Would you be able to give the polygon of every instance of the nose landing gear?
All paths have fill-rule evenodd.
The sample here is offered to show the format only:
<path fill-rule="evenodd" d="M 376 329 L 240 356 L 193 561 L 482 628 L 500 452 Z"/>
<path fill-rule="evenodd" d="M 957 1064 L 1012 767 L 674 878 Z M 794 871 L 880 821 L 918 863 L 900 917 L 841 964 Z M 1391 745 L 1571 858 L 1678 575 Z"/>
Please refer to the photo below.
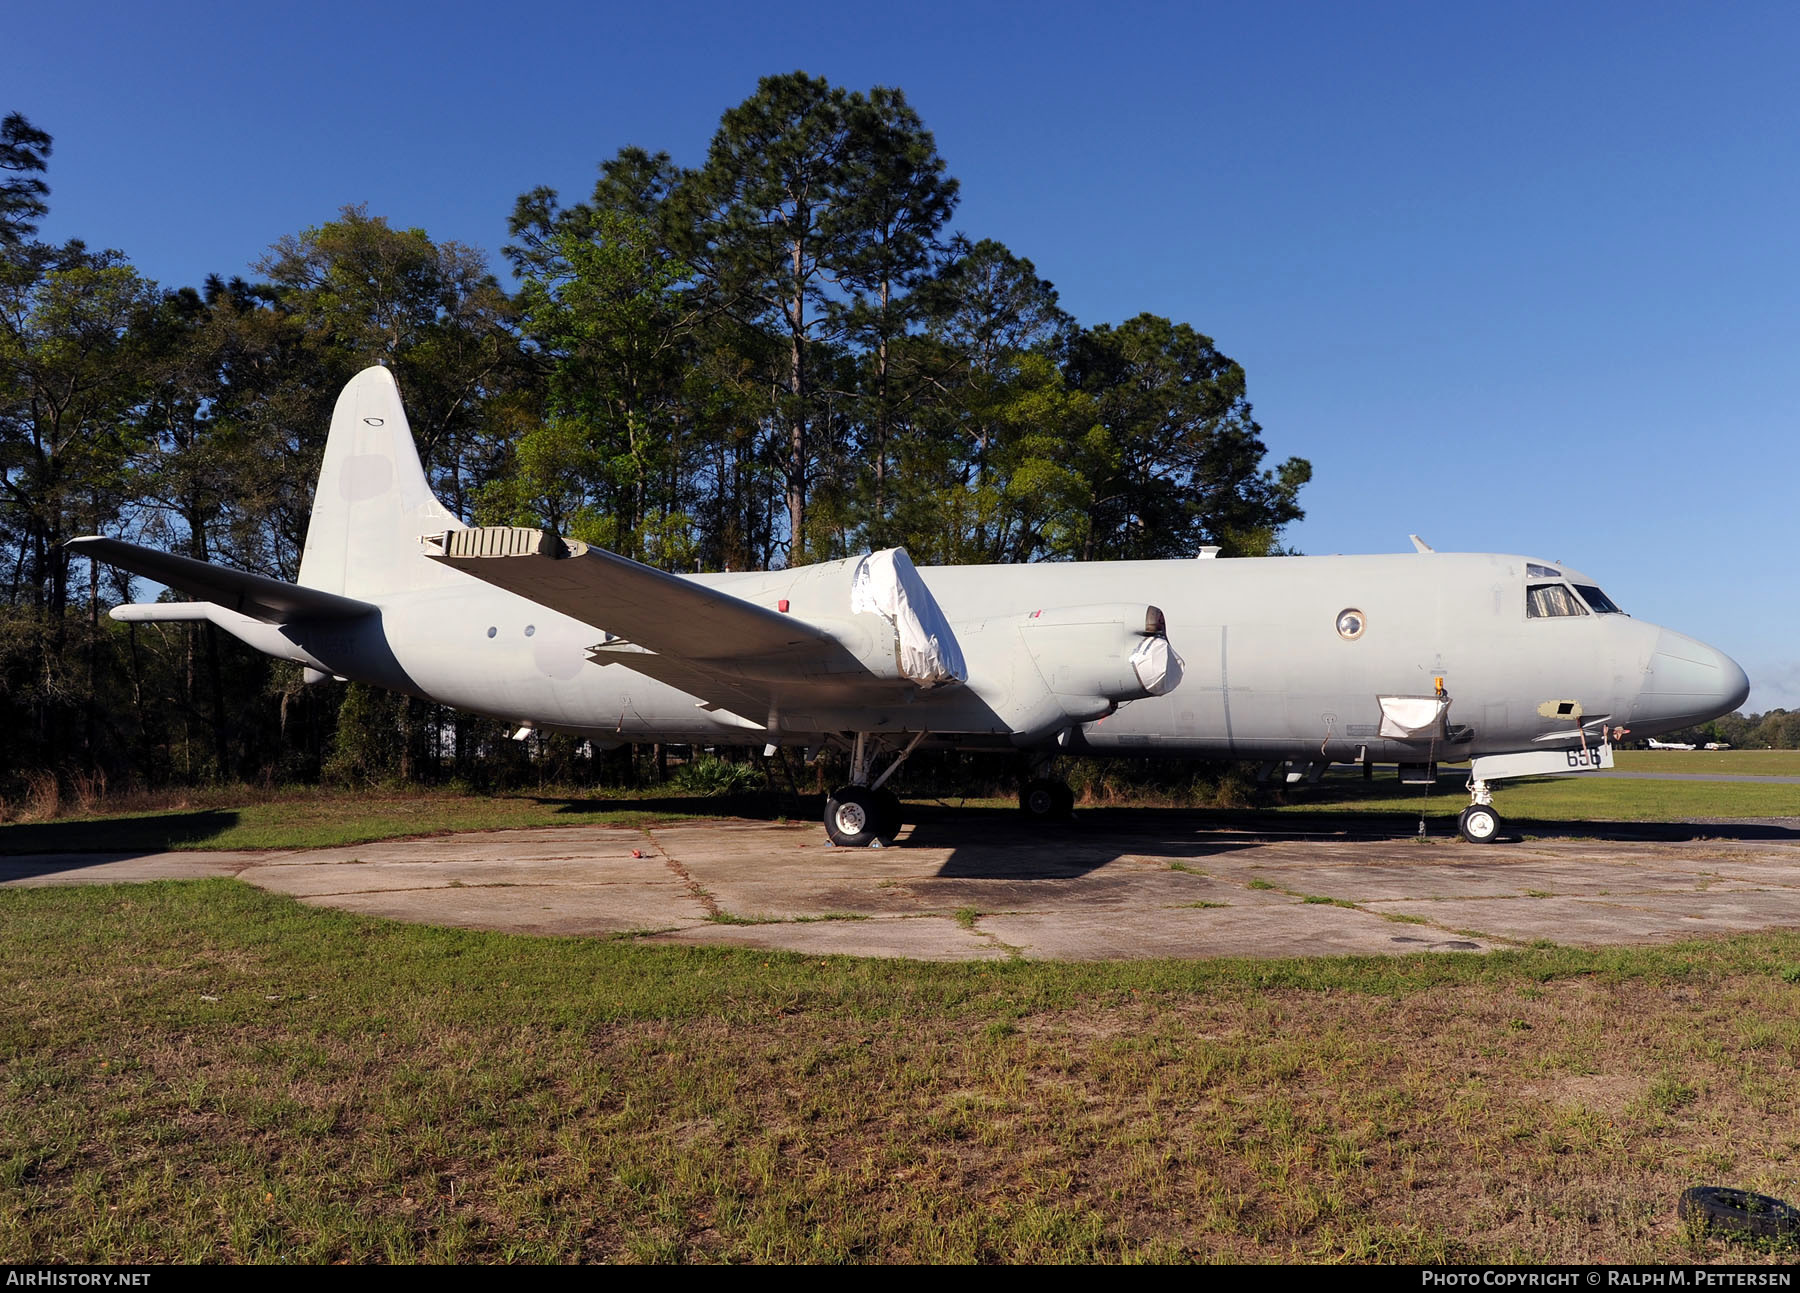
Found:
<path fill-rule="evenodd" d="M 1472 843 L 1488 843 L 1493 841 L 1499 833 L 1502 825 L 1501 817 L 1490 805 L 1472 805 L 1459 814 L 1458 829 L 1464 839 Z"/>
<path fill-rule="evenodd" d="M 1493 842 L 1502 829 L 1502 819 L 1492 805 L 1492 789 L 1485 780 L 1472 778 L 1466 783 L 1473 802 L 1459 814 L 1458 829 L 1463 838 L 1470 843 L 1483 844 Z"/>

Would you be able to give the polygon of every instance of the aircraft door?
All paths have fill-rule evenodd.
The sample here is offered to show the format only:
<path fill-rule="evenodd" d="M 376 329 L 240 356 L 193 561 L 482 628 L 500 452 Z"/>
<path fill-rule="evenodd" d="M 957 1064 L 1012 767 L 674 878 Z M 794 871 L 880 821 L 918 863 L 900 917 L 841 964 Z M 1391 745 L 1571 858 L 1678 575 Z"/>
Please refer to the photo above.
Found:
<path fill-rule="evenodd" d="M 1175 744 L 1230 747 L 1231 725 L 1227 660 L 1227 629 L 1223 626 L 1181 626 L 1178 639 L 1171 637 L 1186 665 L 1182 685 L 1166 699 L 1173 711 Z"/>

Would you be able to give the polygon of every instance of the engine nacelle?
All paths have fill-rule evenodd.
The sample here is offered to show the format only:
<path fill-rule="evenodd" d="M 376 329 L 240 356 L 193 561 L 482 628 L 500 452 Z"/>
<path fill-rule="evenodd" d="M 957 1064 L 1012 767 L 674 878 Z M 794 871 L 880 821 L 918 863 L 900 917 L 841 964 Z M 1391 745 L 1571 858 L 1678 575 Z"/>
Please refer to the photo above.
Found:
<path fill-rule="evenodd" d="M 1165 617 L 1159 608 L 1141 603 L 1112 603 L 1038 610 L 1019 621 L 1020 636 L 1047 688 L 1069 718 L 1085 721 L 1104 715 L 1127 701 L 1167 694 L 1179 684 L 1182 674 L 1181 660 L 1168 643 Z"/>

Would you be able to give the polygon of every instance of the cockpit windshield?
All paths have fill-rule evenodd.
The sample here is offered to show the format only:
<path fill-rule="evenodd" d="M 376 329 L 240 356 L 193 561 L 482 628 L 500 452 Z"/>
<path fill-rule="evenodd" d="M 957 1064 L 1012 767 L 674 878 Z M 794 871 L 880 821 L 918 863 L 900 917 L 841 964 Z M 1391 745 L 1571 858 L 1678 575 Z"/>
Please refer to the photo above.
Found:
<path fill-rule="evenodd" d="M 1560 583 L 1528 585 L 1527 589 L 1527 618 L 1542 618 L 1573 617 L 1585 615 L 1589 612 L 1574 595 L 1568 586 Z"/>
<path fill-rule="evenodd" d="M 1574 585 L 1576 590 L 1595 614 L 1625 614 L 1622 610 L 1595 585 Z"/>

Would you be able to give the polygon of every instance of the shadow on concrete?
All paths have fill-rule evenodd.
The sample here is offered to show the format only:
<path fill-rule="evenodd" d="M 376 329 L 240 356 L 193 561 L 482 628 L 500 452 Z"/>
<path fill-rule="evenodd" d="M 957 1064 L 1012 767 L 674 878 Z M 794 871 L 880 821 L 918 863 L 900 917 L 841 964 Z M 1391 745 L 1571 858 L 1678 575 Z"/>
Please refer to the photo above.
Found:
<path fill-rule="evenodd" d="M 1515 839 L 1526 836 L 1641 842 L 1677 842 L 1701 840 L 1800 842 L 1800 819 L 1757 818 L 1753 819 L 1702 819 L 1674 822 L 1583 822 L 1504 819 L 1509 838 Z"/>
<path fill-rule="evenodd" d="M 907 819 L 913 828 L 900 847 L 949 848 L 951 853 L 936 874 L 941 878 L 973 879 L 1065 879 L 1088 874 L 1124 856 L 1141 853 L 1175 859 L 1202 859 L 1253 847 L 1255 838 L 1217 829 L 1210 814 L 1196 810 L 1088 810 L 1063 823 L 1026 820 L 1017 809 L 908 805 Z"/>
<path fill-rule="evenodd" d="M 1016 810 L 909 806 L 913 830 L 900 846 L 950 848 L 954 850 L 938 874 L 945 877 L 1046 878 L 1085 874 L 1123 856 L 1140 853 L 1179 859 L 1202 859 L 1275 841 L 1403 840 L 1418 837 L 1419 816 L 1401 813 L 1290 813 L 1150 808 L 1106 808 L 1079 810 L 1071 822 L 1043 823 L 1025 821 Z M 1530 838 L 1556 838 L 1629 843 L 1668 843 L 1709 840 L 1800 843 L 1800 819 L 1759 819 L 1677 822 L 1583 822 L 1506 819 L 1498 848 Z M 1456 839 L 1455 818 L 1427 819 L 1427 838 Z M 1472 850 L 1469 861 L 1478 862 L 1484 854 Z"/>
<path fill-rule="evenodd" d="M 239 824 L 239 813 L 231 810 L 205 810 L 86 821 L 58 821 L 12 825 L 0 830 L 0 857 L 58 853 L 105 853 L 115 860 L 168 851 L 212 839 Z"/>
<path fill-rule="evenodd" d="M 825 801 L 819 796 L 796 797 L 758 792 L 709 796 L 645 795 L 641 797 L 579 799 L 548 796 L 532 796 L 534 802 L 554 810 L 557 814 L 575 816 L 616 812 L 640 812 L 652 815 L 733 817 L 751 820 L 822 821 Z"/>
<path fill-rule="evenodd" d="M 1417 812 L 1244 811 L 1121 808 L 1088 810 L 1077 815 L 1109 830 L 1130 831 L 1227 831 L 1257 841 L 1315 838 L 1389 840 L 1418 837 L 1420 816 Z M 1680 842 L 1704 839 L 1800 842 L 1800 818 L 1697 819 L 1671 822 L 1543 820 L 1506 815 L 1502 809 L 1504 835 L 1499 842 L 1517 841 L 1527 836 L 1629 842 Z M 1427 815 L 1426 836 L 1437 839 L 1458 838 L 1455 815 Z"/>

